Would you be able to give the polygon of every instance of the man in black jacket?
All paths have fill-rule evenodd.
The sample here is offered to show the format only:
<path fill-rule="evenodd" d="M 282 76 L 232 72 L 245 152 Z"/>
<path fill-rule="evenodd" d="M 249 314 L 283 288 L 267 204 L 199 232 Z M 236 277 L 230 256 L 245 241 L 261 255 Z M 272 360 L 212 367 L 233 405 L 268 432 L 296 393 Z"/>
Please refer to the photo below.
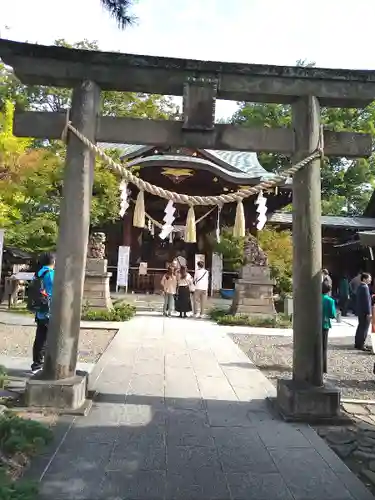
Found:
<path fill-rule="evenodd" d="M 365 346 L 367 336 L 371 321 L 372 311 L 372 304 L 369 286 L 372 279 L 370 274 L 366 273 L 361 273 L 361 282 L 357 290 L 356 297 L 356 311 L 358 318 L 358 325 L 355 337 L 355 348 L 361 350 L 369 350 Z"/>

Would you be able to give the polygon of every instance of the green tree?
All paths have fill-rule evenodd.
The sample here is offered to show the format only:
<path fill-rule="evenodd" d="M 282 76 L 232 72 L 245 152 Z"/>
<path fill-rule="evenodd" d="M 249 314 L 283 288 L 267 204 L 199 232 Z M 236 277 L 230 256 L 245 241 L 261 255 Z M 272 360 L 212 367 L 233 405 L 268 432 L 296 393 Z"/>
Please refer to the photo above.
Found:
<path fill-rule="evenodd" d="M 258 232 L 257 237 L 260 245 L 267 255 L 272 276 L 276 284 L 275 291 L 283 295 L 290 293 L 292 289 L 292 266 L 293 252 L 292 239 L 290 231 L 278 231 L 268 227 Z M 211 238 L 213 251 L 222 255 L 225 270 L 240 270 L 242 266 L 246 263 L 244 257 L 244 248 L 248 235 L 242 238 L 233 236 L 233 228 L 225 227 L 221 229 L 220 242 L 217 242 L 213 234 Z"/>
<path fill-rule="evenodd" d="M 322 166 L 322 213 L 326 215 L 356 215 L 361 214 L 366 206 L 374 188 L 375 180 L 375 158 L 373 154 L 369 159 L 360 159 L 350 160 L 342 158 L 326 158 Z M 278 104 L 263 104 L 241 103 L 239 109 L 233 117 L 231 122 L 245 126 L 288 127 L 291 123 L 291 111 L 290 106 Z M 350 131 L 374 134 L 375 112 L 375 102 L 363 109 L 322 108 L 322 120 L 326 128 L 335 131 Z M 260 163 L 269 171 L 276 172 L 290 165 L 290 159 L 282 155 L 272 154 L 259 154 Z"/>
<path fill-rule="evenodd" d="M 130 25 L 132 25 L 134 21 L 134 17 L 129 12 L 134 3 L 130 0 L 101 0 L 101 3 L 104 7 L 116 21 L 119 27 L 123 29 Z"/>
<path fill-rule="evenodd" d="M 10 128 L 11 119 L 13 112 L 12 106 L 7 105 L 8 115 L 4 112 L 0 114 L 0 156 L 2 168 L 0 179 L 0 227 L 6 228 L 6 242 L 29 251 L 37 251 L 49 249 L 55 247 L 58 230 L 59 209 L 62 195 L 65 154 L 65 148 L 60 145 L 56 145 L 52 148 L 42 148 L 36 149 L 30 148 L 30 141 L 14 137 Z M 103 162 L 97 160 L 95 169 L 91 215 L 91 223 L 94 227 L 106 221 L 115 221 L 119 214 L 118 179 Z M 108 154 L 116 154 L 110 150 Z"/>

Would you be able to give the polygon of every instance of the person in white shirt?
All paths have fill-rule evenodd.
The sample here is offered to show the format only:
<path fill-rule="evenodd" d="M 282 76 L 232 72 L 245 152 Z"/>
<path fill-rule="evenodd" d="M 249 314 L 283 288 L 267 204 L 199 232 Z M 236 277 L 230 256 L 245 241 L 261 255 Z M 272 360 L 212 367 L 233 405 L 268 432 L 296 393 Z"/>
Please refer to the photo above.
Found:
<path fill-rule="evenodd" d="M 209 283 L 209 272 L 205 268 L 203 262 L 198 262 L 194 277 L 194 311 L 197 318 L 198 318 L 204 314 L 204 311 L 206 302 Z"/>

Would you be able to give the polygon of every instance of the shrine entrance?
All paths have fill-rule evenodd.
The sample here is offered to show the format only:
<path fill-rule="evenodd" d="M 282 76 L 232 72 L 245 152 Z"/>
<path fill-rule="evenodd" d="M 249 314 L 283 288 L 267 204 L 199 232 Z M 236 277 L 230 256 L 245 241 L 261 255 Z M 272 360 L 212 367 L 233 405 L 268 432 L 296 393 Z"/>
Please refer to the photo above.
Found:
<path fill-rule="evenodd" d="M 281 411 L 291 418 L 334 417 L 338 415 L 340 398 L 339 390 L 326 388 L 323 384 L 321 353 L 321 206 L 320 163 L 323 156 L 361 157 L 371 155 L 371 137 L 367 135 L 321 130 L 320 106 L 337 107 L 364 107 L 375 98 L 375 72 L 223 63 L 85 51 L 0 40 L 0 56 L 5 63 L 13 67 L 16 75 L 25 84 L 73 88 L 69 121 L 64 113 L 27 112 L 15 113 L 14 130 L 17 136 L 58 139 L 64 134 L 67 144 L 64 192 L 61 209 L 56 271 L 49 342 L 42 381 L 29 380 L 27 391 L 31 403 L 45 405 L 40 389 L 40 382 L 46 383 L 44 395 L 58 405 L 81 404 L 85 396 L 85 378 L 76 373 L 77 352 L 89 225 L 94 159 L 97 154 L 127 182 L 134 184 L 138 191 L 133 223 L 137 227 L 144 228 L 144 191 L 174 203 L 183 203 L 189 207 L 186 221 L 188 240 L 195 241 L 194 206 L 213 206 L 223 204 L 236 204 L 235 229 L 241 235 L 246 227 L 243 199 L 272 188 L 293 176 L 294 312 L 294 339 L 293 380 L 280 380 L 278 386 L 278 404 Z M 207 196 L 204 185 L 200 194 L 195 196 L 165 190 L 143 181 L 115 162 L 96 146 L 96 142 L 188 147 L 213 150 L 264 152 L 275 152 L 290 155 L 293 166 L 280 177 L 261 181 L 256 186 L 217 196 Z M 128 91 L 183 96 L 183 119 L 179 121 L 161 121 L 100 116 L 100 90 Z M 216 98 L 254 102 L 288 103 L 292 105 L 293 128 L 251 128 L 213 123 Z"/>

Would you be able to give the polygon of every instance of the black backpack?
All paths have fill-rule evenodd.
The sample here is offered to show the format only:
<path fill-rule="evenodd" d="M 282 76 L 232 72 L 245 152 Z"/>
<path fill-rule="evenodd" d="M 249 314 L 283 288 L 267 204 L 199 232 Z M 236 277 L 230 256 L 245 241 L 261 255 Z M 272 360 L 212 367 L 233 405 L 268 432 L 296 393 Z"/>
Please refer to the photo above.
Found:
<path fill-rule="evenodd" d="M 35 275 L 33 280 L 30 283 L 28 287 L 27 308 L 30 311 L 34 313 L 40 312 L 45 313 L 49 312 L 50 304 L 50 300 L 48 296 L 45 291 L 44 286 L 43 279 L 46 274 L 51 271 L 47 270 L 40 276 Z"/>

